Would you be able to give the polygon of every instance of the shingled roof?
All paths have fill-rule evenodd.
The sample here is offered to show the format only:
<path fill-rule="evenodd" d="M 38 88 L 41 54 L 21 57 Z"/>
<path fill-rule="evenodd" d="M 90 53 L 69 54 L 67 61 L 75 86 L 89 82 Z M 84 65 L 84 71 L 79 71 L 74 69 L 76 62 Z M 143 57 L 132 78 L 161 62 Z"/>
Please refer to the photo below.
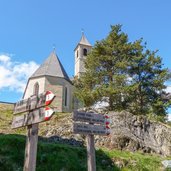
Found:
<path fill-rule="evenodd" d="M 64 78 L 69 81 L 71 82 L 66 72 L 59 59 L 54 51 L 53 51 L 45 61 L 33 74 L 30 78 L 33 78 L 43 76 L 51 76 Z"/>

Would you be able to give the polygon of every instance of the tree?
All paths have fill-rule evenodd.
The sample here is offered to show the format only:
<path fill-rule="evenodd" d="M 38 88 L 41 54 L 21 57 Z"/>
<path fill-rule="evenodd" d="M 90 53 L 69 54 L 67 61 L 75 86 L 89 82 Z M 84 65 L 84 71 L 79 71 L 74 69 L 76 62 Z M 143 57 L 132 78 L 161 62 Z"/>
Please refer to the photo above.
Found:
<path fill-rule="evenodd" d="M 165 116 L 167 109 L 170 105 L 170 101 L 168 99 L 167 101 L 162 98 L 165 93 L 164 90 L 167 87 L 163 84 L 170 78 L 170 74 L 168 70 L 169 69 L 163 68 L 162 60 L 160 56 L 157 56 L 157 51 L 151 51 L 147 49 L 145 45 L 142 45 L 142 40 L 141 40 L 134 42 L 135 48 L 134 53 L 129 65 L 128 74 L 130 78 L 129 96 L 130 98 L 129 105 L 129 109 L 132 113 L 136 113 L 144 114 L 153 113 L 153 114 Z"/>
<path fill-rule="evenodd" d="M 97 41 L 91 51 L 88 55 L 85 61 L 85 65 L 86 71 L 79 79 L 75 79 L 75 85 L 76 89 L 75 94 L 86 106 L 90 106 L 99 101 L 103 99 L 107 99 L 109 103 L 109 110 L 114 110 L 118 111 L 123 110 L 127 110 L 133 113 L 140 114 L 146 114 L 152 112 L 159 114 L 166 114 L 166 110 L 170 102 L 162 100 L 163 89 L 165 88 L 164 82 L 170 77 L 168 70 L 162 67 L 162 61 L 160 57 L 156 55 L 157 51 L 151 51 L 146 48 L 146 44 L 142 45 L 142 39 L 132 42 L 128 42 L 128 35 L 121 31 L 121 25 L 114 25 L 116 26 L 111 26 L 111 30 L 109 34 L 106 38 L 101 41 Z"/>

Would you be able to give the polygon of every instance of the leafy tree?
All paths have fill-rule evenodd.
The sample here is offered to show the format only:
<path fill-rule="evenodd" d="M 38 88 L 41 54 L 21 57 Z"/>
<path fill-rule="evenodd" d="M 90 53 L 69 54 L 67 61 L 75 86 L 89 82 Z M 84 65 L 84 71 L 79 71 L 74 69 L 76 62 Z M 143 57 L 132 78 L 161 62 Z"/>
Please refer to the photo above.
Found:
<path fill-rule="evenodd" d="M 80 78 L 81 79 L 76 78 L 74 83 L 76 88 L 75 95 L 84 103 L 86 107 L 92 105 L 98 101 L 106 99 L 109 103 L 109 110 L 114 110 L 118 111 L 123 110 L 127 110 L 133 113 L 138 114 L 145 114 L 150 113 L 163 114 L 165 115 L 169 102 L 162 99 L 163 90 L 165 87 L 164 83 L 170 76 L 168 70 L 162 67 L 162 61 L 160 57 L 156 55 L 157 51 L 151 51 L 146 48 L 146 44 L 142 45 L 142 39 L 132 42 L 128 42 L 128 35 L 121 31 L 121 25 L 114 25 L 116 26 L 111 26 L 111 30 L 109 34 L 106 38 L 101 41 L 96 42 L 94 46 L 85 61 L 85 65 L 86 71 Z"/>

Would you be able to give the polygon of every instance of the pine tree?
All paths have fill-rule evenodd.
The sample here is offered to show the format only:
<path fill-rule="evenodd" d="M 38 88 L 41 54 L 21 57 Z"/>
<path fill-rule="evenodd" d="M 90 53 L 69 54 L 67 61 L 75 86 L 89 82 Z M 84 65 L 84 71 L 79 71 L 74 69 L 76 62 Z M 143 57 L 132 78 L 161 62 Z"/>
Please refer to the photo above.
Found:
<path fill-rule="evenodd" d="M 157 51 L 151 51 L 146 48 L 146 45 L 142 45 L 142 39 L 134 43 L 135 47 L 134 54 L 130 62 L 129 67 L 128 73 L 130 80 L 129 85 L 130 83 L 129 98 L 130 96 L 129 106 L 129 110 L 133 113 L 143 114 L 152 113 L 158 115 L 163 115 L 163 117 L 166 113 L 166 109 L 169 107 L 170 103 L 169 101 L 164 101 L 162 97 L 165 92 L 164 93 L 164 89 L 167 87 L 163 84 L 170 78 L 170 74 L 168 70 L 169 69 L 163 68 L 162 60 L 161 57 L 157 56 Z"/>
<path fill-rule="evenodd" d="M 142 39 L 132 42 L 128 42 L 128 35 L 121 31 L 121 25 L 114 25 L 116 26 L 111 26 L 111 30 L 109 34 L 106 38 L 101 41 L 96 42 L 92 50 L 86 58 L 85 63 L 86 72 L 82 75 L 80 79 L 75 79 L 75 84 L 74 82 L 76 88 L 75 95 L 84 103 L 86 107 L 92 105 L 98 101 L 106 99 L 109 103 L 109 110 L 116 110 L 114 111 L 126 110 L 131 112 L 135 114 L 143 114 L 154 113 L 164 115 L 166 114 L 166 110 L 170 102 L 162 100 L 163 89 L 165 88 L 164 82 L 170 77 L 169 73 L 167 69 L 163 68 L 162 61 L 160 57 L 155 54 L 158 52 L 147 50 L 146 45 L 142 45 Z"/>

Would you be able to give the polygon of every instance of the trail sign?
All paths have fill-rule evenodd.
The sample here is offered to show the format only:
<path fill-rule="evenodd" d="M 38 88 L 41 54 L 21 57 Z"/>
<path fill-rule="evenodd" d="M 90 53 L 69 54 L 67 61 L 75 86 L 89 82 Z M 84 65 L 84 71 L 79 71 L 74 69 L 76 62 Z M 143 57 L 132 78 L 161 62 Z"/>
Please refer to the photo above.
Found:
<path fill-rule="evenodd" d="M 104 124 L 102 125 L 106 124 L 107 120 L 108 122 L 108 116 L 100 114 L 94 113 L 82 112 L 78 111 L 74 111 L 73 114 L 73 120 L 75 121 L 79 121 L 86 122 L 94 124 Z"/>
<path fill-rule="evenodd" d="M 16 103 L 14 107 L 14 114 L 16 114 L 29 111 L 29 110 L 33 110 L 41 107 L 49 105 L 53 100 L 55 96 L 51 91 L 47 91 L 45 92 L 38 95 L 39 96 L 34 95 L 27 99 L 24 99 Z"/>
<path fill-rule="evenodd" d="M 26 114 L 19 116 L 14 116 L 12 124 L 12 128 L 17 128 L 30 125 L 42 122 L 49 120 L 52 116 L 54 112 L 51 108 L 47 107 L 46 108 L 42 108 L 36 109 Z"/>
<path fill-rule="evenodd" d="M 55 96 L 51 91 L 47 91 L 45 92 L 40 94 L 32 95 L 30 98 L 22 100 L 16 103 L 14 107 L 14 112 L 15 116 L 13 118 L 12 124 L 12 128 L 18 128 L 20 127 L 27 126 L 28 131 L 27 136 L 25 151 L 25 158 L 23 171 L 35 171 L 36 165 L 37 148 L 38 136 L 38 123 L 49 120 L 53 114 L 54 112 L 51 108 L 47 107 L 53 100 Z M 16 114 L 21 114 L 19 113 L 23 113 L 22 115 L 16 116 Z M 24 113 L 24 112 L 29 112 L 25 114 Z"/>
<path fill-rule="evenodd" d="M 75 121 L 73 124 L 73 133 L 78 134 L 82 134 L 87 136 L 87 159 L 88 171 L 96 171 L 95 150 L 94 139 L 94 135 L 108 135 L 110 134 L 110 130 L 109 123 L 110 123 L 109 118 L 107 115 L 104 115 L 95 113 L 76 111 L 74 111 L 73 114 L 73 120 Z M 79 123 L 80 121 L 82 123 Z M 79 122 L 77 122 L 78 120 Z"/>
<path fill-rule="evenodd" d="M 88 135 L 86 134 L 95 135 L 108 135 L 110 132 L 108 128 L 105 127 L 107 126 L 97 125 L 86 124 L 80 123 L 74 123 L 73 128 L 73 132 L 76 134 L 81 134 Z"/>

